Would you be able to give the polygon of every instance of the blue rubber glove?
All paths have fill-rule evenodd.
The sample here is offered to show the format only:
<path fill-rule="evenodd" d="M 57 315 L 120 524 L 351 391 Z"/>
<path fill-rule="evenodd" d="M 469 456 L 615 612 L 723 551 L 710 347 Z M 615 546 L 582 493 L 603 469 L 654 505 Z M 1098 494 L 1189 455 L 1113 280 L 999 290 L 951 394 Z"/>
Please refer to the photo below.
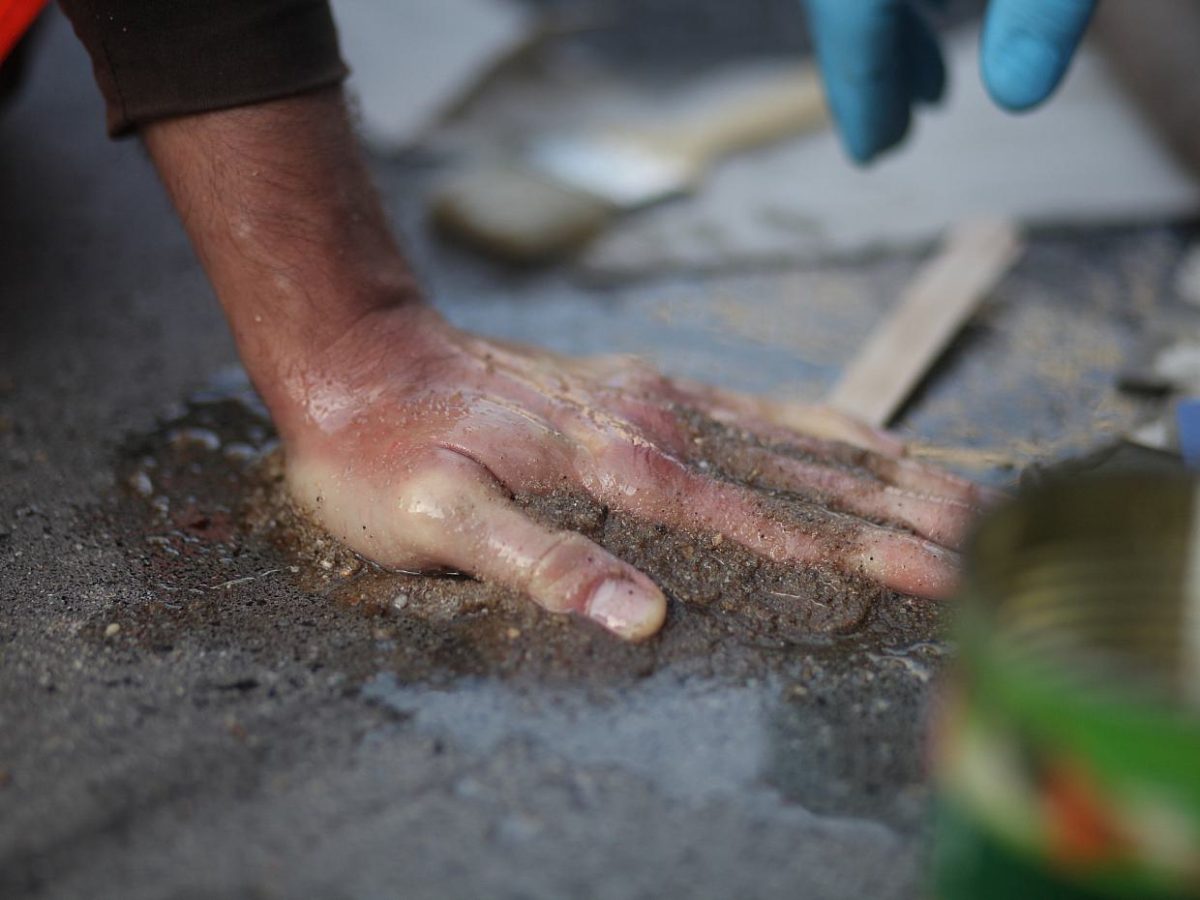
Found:
<path fill-rule="evenodd" d="M 849 154 L 862 164 L 899 143 L 908 131 L 915 105 L 937 103 L 945 90 L 946 68 L 933 32 L 909 0 L 806 0 L 818 60 L 824 77 L 829 103 Z M 1061 80 L 1095 8 L 1096 0 L 991 0 L 982 40 L 982 73 L 991 97 L 1001 106 L 1014 111 L 1029 109 L 1048 97 Z"/>

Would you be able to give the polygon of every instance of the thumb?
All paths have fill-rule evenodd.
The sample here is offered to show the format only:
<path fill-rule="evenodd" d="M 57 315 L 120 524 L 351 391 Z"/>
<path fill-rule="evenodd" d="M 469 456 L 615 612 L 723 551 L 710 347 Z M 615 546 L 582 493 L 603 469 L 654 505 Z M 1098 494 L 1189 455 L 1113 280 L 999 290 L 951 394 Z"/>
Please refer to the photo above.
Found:
<path fill-rule="evenodd" d="M 997 104 L 1012 111 L 1024 111 L 1041 103 L 1053 92 L 1063 77 L 1094 11 L 1097 0 L 993 0 L 988 11 L 982 41 L 982 74 L 989 93 Z"/>

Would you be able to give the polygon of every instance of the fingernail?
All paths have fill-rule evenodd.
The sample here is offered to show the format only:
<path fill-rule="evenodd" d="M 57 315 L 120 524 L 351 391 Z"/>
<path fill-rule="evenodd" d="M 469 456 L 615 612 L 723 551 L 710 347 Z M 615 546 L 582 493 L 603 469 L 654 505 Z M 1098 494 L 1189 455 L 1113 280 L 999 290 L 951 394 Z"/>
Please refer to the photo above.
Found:
<path fill-rule="evenodd" d="M 606 580 L 595 590 L 587 607 L 587 615 L 609 630 L 626 639 L 637 640 L 650 636 L 659 630 L 665 617 L 665 599 L 660 591 L 647 589 L 633 582 L 624 580 Z"/>

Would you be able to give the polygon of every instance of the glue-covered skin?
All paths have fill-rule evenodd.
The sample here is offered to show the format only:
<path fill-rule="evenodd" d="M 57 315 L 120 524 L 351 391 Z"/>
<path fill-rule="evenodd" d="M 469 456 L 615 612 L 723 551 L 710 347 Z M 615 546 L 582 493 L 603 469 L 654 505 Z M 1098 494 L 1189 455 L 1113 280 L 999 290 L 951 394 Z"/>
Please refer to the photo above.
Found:
<path fill-rule="evenodd" d="M 848 153 L 863 164 L 903 141 L 917 107 L 941 100 L 946 82 L 945 64 L 935 36 L 916 3 L 909 0 L 805 0 L 829 104 Z M 998 105 L 1013 112 L 1031 109 L 1046 100 L 1060 83 L 1095 9 L 1095 0 L 992 0 L 987 9 L 981 47 L 981 74 L 990 95 Z"/>
<path fill-rule="evenodd" d="M 965 481 L 900 458 L 898 442 L 830 411 L 778 406 L 695 385 L 675 383 L 628 357 L 580 360 L 478 338 L 452 328 L 426 306 L 375 313 L 288 380 L 289 414 L 277 417 L 286 439 L 289 481 L 295 497 L 332 533 L 369 559 L 407 570 L 453 569 L 514 588 L 551 611 L 586 615 L 623 637 L 638 640 L 657 632 L 665 615 L 665 598 L 649 578 L 581 535 L 536 525 L 512 500 L 513 494 L 582 490 L 609 508 L 678 528 L 719 535 L 781 564 L 832 566 L 859 573 L 904 593 L 936 598 L 947 593 L 955 579 L 956 547 L 986 493 Z M 763 490 L 707 475 L 693 455 L 682 409 L 693 409 L 758 432 L 765 439 L 744 449 L 760 486 L 799 492 L 808 499 L 802 525 L 774 514 Z M 842 440 L 815 439 L 783 424 L 790 421 Z M 802 461 L 782 450 L 802 449 Z"/>

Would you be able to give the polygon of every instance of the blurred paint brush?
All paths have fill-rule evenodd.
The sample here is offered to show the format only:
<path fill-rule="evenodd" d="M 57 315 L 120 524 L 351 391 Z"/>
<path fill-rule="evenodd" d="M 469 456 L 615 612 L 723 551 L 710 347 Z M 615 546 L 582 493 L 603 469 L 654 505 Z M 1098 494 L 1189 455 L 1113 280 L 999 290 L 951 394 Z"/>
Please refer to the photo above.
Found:
<path fill-rule="evenodd" d="M 724 157 L 823 125 L 827 118 L 819 80 L 807 65 L 762 84 L 706 114 L 659 129 L 624 129 L 579 136 L 546 137 L 535 142 L 522 160 L 467 170 L 448 180 L 434 196 L 431 207 L 432 220 L 441 231 L 495 257 L 526 264 L 547 261 L 581 245 L 600 231 L 616 216 L 693 190 L 712 165 Z"/>

